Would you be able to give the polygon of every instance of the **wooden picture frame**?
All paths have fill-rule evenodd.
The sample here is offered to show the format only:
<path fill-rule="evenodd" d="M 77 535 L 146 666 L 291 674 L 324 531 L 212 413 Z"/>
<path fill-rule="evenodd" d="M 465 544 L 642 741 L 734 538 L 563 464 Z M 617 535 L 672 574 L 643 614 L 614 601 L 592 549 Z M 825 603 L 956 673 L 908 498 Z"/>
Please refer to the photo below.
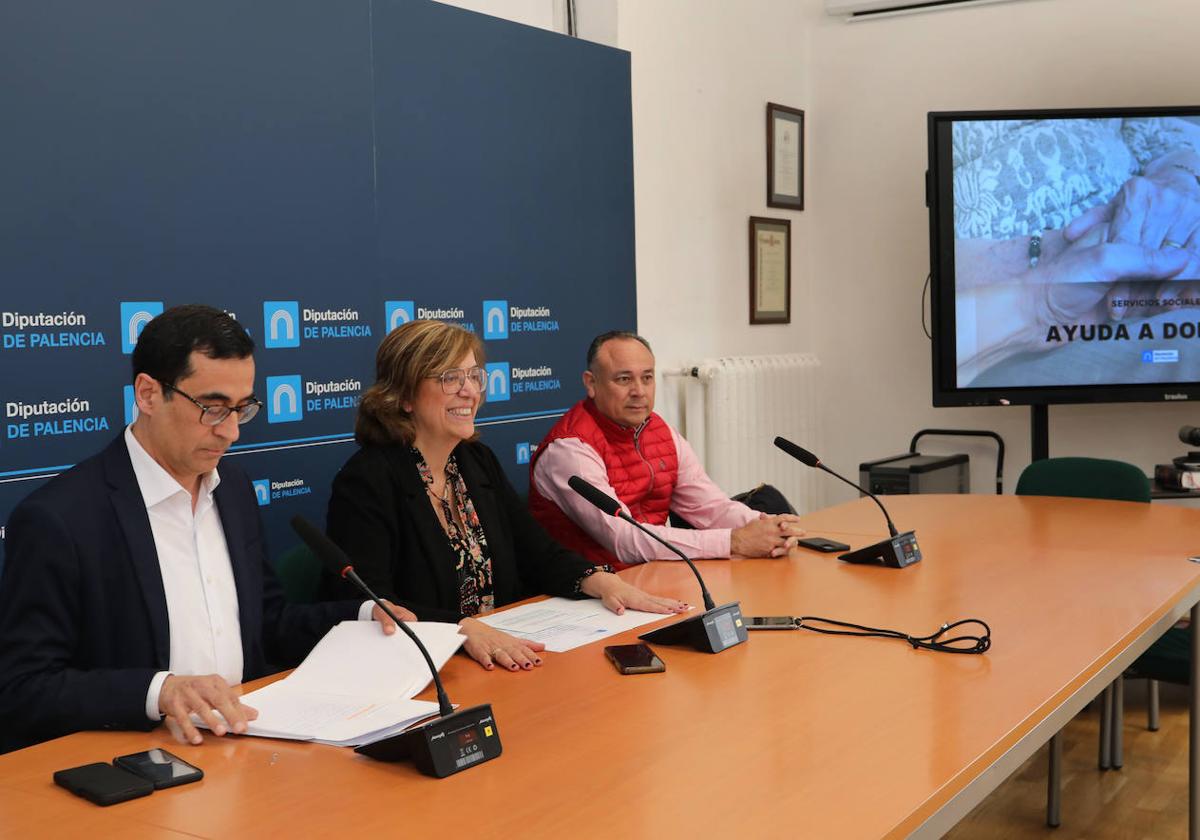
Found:
<path fill-rule="evenodd" d="M 791 249 L 790 220 L 751 216 L 749 220 L 749 324 L 790 324 L 791 280 Z"/>
<path fill-rule="evenodd" d="M 800 210 L 804 210 L 804 111 L 773 103 L 767 103 L 767 207 Z"/>

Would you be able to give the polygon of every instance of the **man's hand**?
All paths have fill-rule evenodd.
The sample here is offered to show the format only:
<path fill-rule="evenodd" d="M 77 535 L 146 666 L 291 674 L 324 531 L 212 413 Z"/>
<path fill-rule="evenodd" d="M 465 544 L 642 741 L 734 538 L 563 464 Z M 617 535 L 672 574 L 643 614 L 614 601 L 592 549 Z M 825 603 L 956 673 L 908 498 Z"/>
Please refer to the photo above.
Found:
<path fill-rule="evenodd" d="M 772 515 L 760 514 L 760 518 L 730 532 L 730 554 L 745 557 L 784 557 L 806 531 L 799 527 L 799 517 L 791 514 Z"/>
<path fill-rule="evenodd" d="M 376 604 L 372 611 L 372 620 L 380 623 L 383 631 L 386 635 L 394 634 L 397 630 L 396 625 L 388 615 Z M 417 617 L 412 612 L 385 599 L 381 599 L 401 621 L 408 622 L 417 621 Z"/>
<path fill-rule="evenodd" d="M 654 596 L 630 584 L 614 574 L 606 572 L 598 572 L 585 578 L 581 587 L 582 593 L 601 600 L 605 607 L 619 616 L 627 609 L 656 613 L 680 613 L 688 610 L 688 605 L 676 599 Z"/>
<path fill-rule="evenodd" d="M 191 719 L 192 714 L 198 715 L 216 736 L 223 736 L 228 730 L 240 734 L 246 731 L 248 721 L 258 718 L 258 711 L 241 703 L 238 694 L 219 675 L 183 676 L 171 674 L 163 682 L 159 695 L 159 710 L 163 714 L 174 737 L 182 743 L 200 744 L 203 738 Z"/>

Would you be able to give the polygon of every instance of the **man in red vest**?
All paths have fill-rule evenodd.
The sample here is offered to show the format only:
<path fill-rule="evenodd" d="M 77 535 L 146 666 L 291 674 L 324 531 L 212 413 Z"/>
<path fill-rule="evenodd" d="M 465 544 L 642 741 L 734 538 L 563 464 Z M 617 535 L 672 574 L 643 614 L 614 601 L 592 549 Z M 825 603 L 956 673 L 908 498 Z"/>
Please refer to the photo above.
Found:
<path fill-rule="evenodd" d="M 617 569 L 652 559 L 674 559 L 674 554 L 635 528 L 601 512 L 569 488 L 568 479 L 576 474 L 620 501 L 629 514 L 693 558 L 782 557 L 803 533 L 794 514 L 764 515 L 728 498 L 707 475 L 690 445 L 653 410 L 655 393 L 655 359 L 647 341 L 632 332 L 610 332 L 597 337 L 590 345 L 583 380 L 588 397 L 575 405 L 553 426 L 530 460 L 530 511 L 558 542 L 599 564 L 608 564 Z M 668 517 L 672 510 L 696 529 L 669 527 Z"/>

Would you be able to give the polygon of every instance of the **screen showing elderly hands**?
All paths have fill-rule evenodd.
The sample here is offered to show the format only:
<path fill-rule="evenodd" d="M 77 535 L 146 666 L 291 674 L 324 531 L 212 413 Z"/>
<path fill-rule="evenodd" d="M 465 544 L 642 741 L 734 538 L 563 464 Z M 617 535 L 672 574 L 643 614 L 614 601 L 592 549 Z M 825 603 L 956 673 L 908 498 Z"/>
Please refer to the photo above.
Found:
<path fill-rule="evenodd" d="M 1129 384 L 1196 381 L 1200 371 L 1200 267 L 1200 116 L 1096 119 L 960 120 L 952 125 L 957 383 L 959 387 L 1015 387 L 1037 385 Z"/>

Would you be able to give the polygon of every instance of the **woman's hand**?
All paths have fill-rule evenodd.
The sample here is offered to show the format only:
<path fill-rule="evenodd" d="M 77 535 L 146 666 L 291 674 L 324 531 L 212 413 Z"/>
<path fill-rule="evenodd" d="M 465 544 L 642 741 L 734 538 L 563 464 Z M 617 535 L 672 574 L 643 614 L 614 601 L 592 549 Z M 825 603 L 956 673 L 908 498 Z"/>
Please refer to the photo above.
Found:
<path fill-rule="evenodd" d="M 1041 263 L 1018 279 L 1026 292 L 1023 301 L 1026 320 L 1036 326 L 1040 335 L 1035 336 L 1035 349 L 1046 349 L 1044 330 L 1052 325 L 1091 324 L 1114 320 L 1112 300 L 1136 295 L 1136 289 L 1152 290 L 1169 289 L 1172 282 L 1183 292 L 1187 288 L 1173 279 L 1185 269 L 1189 261 L 1188 253 L 1178 248 L 1163 248 L 1116 242 L 1089 244 L 1090 236 L 1074 243 L 1052 259 Z M 1161 281 L 1153 284 L 1145 281 Z"/>
<path fill-rule="evenodd" d="M 601 600 L 605 607 L 616 614 L 621 615 L 627 609 L 656 613 L 680 613 L 689 610 L 689 605 L 675 599 L 651 595 L 626 582 L 616 575 L 608 572 L 598 572 L 585 578 L 580 590 L 585 594 Z"/>
<path fill-rule="evenodd" d="M 491 671 L 496 665 L 509 671 L 528 670 L 543 663 L 539 654 L 545 648 L 544 644 L 518 638 L 490 626 L 474 618 L 464 618 L 459 624 L 460 631 L 467 639 L 463 646 L 464 650 L 484 668 Z"/>

